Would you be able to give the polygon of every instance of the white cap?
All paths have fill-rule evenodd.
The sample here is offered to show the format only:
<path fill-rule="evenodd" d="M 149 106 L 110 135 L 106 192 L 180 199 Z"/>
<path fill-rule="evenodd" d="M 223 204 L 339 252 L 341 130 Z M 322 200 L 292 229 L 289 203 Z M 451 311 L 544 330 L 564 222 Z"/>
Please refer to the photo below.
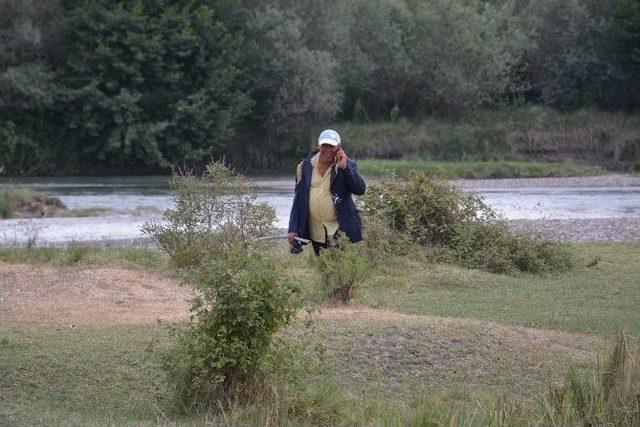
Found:
<path fill-rule="evenodd" d="M 341 140 L 339 134 L 335 131 L 331 129 L 326 129 L 321 132 L 318 138 L 318 145 L 327 144 L 334 146 L 338 146 L 341 144 Z"/>

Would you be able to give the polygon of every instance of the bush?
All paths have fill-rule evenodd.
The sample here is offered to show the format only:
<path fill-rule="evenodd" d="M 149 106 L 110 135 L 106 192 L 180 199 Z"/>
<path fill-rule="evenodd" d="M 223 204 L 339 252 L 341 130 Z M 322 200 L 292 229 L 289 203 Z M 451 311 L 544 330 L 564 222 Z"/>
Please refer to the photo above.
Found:
<path fill-rule="evenodd" d="M 450 250 L 456 260 L 466 266 L 501 273 L 517 270 L 535 273 L 566 270 L 574 266 L 574 257 L 570 251 L 558 243 L 533 239 L 528 237 L 513 234 L 504 222 L 497 220 L 497 215 L 477 197 L 465 194 L 441 181 L 430 179 L 424 173 L 412 171 L 406 180 L 395 177 L 383 179 L 379 185 L 370 189 L 364 199 L 365 222 L 373 225 L 364 229 L 372 232 L 366 236 L 367 246 L 372 253 L 397 247 L 410 248 L 410 242 L 446 251 Z"/>
<path fill-rule="evenodd" d="M 392 176 L 382 180 L 379 185 L 369 189 L 364 199 L 365 208 L 364 212 L 367 218 L 381 219 L 396 233 L 402 234 L 423 245 L 450 245 L 455 237 L 457 228 L 464 223 L 476 220 L 478 214 L 484 218 L 495 218 L 495 213 L 479 199 L 473 196 L 461 193 L 452 187 L 441 181 L 429 178 L 425 173 L 412 171 L 406 180 Z"/>
<path fill-rule="evenodd" d="M 367 275 L 368 267 L 367 259 L 365 253 L 358 249 L 363 245 L 357 245 L 349 242 L 348 239 L 343 237 L 338 242 L 336 247 L 332 247 L 320 251 L 320 254 L 315 261 L 315 265 L 319 274 L 319 283 L 321 291 L 324 297 L 328 297 L 337 302 L 346 303 L 350 302 L 359 285 L 364 281 Z"/>
<path fill-rule="evenodd" d="M 267 204 L 255 202 L 256 197 L 247 180 L 221 163 L 211 163 L 202 177 L 188 173 L 175 173 L 172 182 L 172 196 L 176 207 L 166 211 L 162 221 L 145 224 L 144 231 L 152 236 L 158 244 L 169 256 L 172 262 L 196 288 L 198 294 L 192 301 L 190 322 L 185 329 L 178 331 L 178 344 L 166 354 L 164 365 L 168 374 L 169 386 L 173 391 L 180 409 L 186 411 L 228 406 L 249 397 L 261 381 L 260 367 L 262 358 L 269 351 L 273 334 L 288 322 L 300 306 L 294 296 L 296 291 L 286 274 L 263 255 L 256 237 L 262 236 L 272 229 L 275 213 Z"/>
<path fill-rule="evenodd" d="M 193 300 L 191 310 L 192 314 L 190 324 L 180 332 L 177 346 L 166 356 L 164 365 L 181 410 L 190 411 L 241 403 L 249 397 L 260 387 L 262 378 L 261 368 L 263 358 L 270 351 L 273 334 L 288 322 L 295 314 L 299 307 L 294 297 L 295 290 L 286 276 L 272 265 L 269 259 L 258 253 L 249 253 L 238 249 L 224 259 L 209 264 L 198 273 L 196 280 L 200 295 Z"/>
<path fill-rule="evenodd" d="M 504 222 L 494 223 L 488 223 L 477 221 L 459 227 L 456 232 L 452 247 L 459 261 L 470 267 L 483 269 L 496 273 L 505 273 L 515 269 L 526 272 L 536 273 L 567 270 L 575 264 L 573 254 L 559 243 L 547 241 L 540 241 L 511 233 Z"/>
<path fill-rule="evenodd" d="M 246 247 L 250 241 L 266 235 L 274 230 L 273 224 L 276 218 L 275 210 L 266 203 L 256 203 L 257 195 L 246 178 L 238 174 L 220 162 L 213 162 L 208 165 L 202 176 L 197 176 L 189 171 L 174 171 L 171 183 L 171 196 L 176 206 L 164 212 L 163 221 L 151 221 L 144 225 L 143 232 L 153 237 L 161 248 L 169 255 L 174 266 L 181 268 L 195 267 L 208 261 L 224 258 L 226 252 L 238 246 Z"/>

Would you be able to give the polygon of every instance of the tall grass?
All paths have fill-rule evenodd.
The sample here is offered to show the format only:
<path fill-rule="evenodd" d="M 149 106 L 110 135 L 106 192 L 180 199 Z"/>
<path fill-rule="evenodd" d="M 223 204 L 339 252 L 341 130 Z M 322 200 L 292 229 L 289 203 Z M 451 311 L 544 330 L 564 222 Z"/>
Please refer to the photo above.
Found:
<path fill-rule="evenodd" d="M 347 152 L 357 158 L 396 159 L 410 157 L 446 161 L 529 160 L 548 161 L 583 161 L 608 167 L 640 170 L 640 115 L 584 110 L 568 113 L 562 113 L 540 105 L 500 110 L 479 110 L 470 112 L 456 122 L 452 122 L 431 118 L 418 123 L 401 120 L 393 122 L 359 124 L 349 122 L 337 123 L 332 126 L 341 133 Z"/>
<path fill-rule="evenodd" d="M 629 346 L 627 333 L 621 332 L 617 336 L 616 344 L 610 356 L 605 360 L 599 362 L 596 370 L 586 375 L 571 369 L 562 383 L 556 386 L 551 386 L 549 393 L 540 402 L 540 407 L 542 411 L 542 419 L 545 424 L 558 425 L 638 425 L 640 421 L 640 360 L 637 353 L 632 355 Z"/>
<path fill-rule="evenodd" d="M 371 176 L 382 176 L 390 173 L 407 177 L 412 170 L 420 171 L 432 176 L 436 176 L 445 179 L 465 178 L 470 179 L 522 178 L 537 177 L 560 177 L 596 175 L 605 173 L 604 169 L 598 166 L 572 162 L 555 163 L 505 160 L 448 162 L 442 161 L 433 161 L 418 159 L 405 159 L 401 160 L 385 159 L 366 159 L 358 161 L 358 167 L 362 173 Z"/>

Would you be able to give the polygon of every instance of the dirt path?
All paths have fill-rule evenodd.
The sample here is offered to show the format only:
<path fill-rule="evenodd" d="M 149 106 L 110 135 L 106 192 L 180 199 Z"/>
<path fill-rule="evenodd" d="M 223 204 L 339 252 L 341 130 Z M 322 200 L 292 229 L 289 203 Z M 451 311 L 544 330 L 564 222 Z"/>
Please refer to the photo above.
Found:
<path fill-rule="evenodd" d="M 27 265 L 0 264 L 0 324 L 68 325 L 135 324 L 154 322 L 158 319 L 169 321 L 181 320 L 187 318 L 188 302 L 191 294 L 189 288 L 181 285 L 174 279 L 145 271 L 122 268 L 86 266 L 80 267 L 54 267 Z"/>

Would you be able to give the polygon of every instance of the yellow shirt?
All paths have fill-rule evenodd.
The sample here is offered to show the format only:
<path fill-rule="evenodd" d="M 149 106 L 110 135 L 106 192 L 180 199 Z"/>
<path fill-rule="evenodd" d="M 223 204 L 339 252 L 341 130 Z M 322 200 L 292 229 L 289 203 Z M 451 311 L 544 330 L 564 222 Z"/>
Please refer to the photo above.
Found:
<path fill-rule="evenodd" d="M 328 168 L 323 176 L 321 176 L 316 166 L 317 165 L 318 155 L 311 160 L 313 167 L 312 171 L 309 206 L 309 228 L 311 240 L 322 243 L 326 242 L 327 237 L 331 238 L 338 230 L 339 226 L 330 188 L 331 172 L 332 167 Z"/>

